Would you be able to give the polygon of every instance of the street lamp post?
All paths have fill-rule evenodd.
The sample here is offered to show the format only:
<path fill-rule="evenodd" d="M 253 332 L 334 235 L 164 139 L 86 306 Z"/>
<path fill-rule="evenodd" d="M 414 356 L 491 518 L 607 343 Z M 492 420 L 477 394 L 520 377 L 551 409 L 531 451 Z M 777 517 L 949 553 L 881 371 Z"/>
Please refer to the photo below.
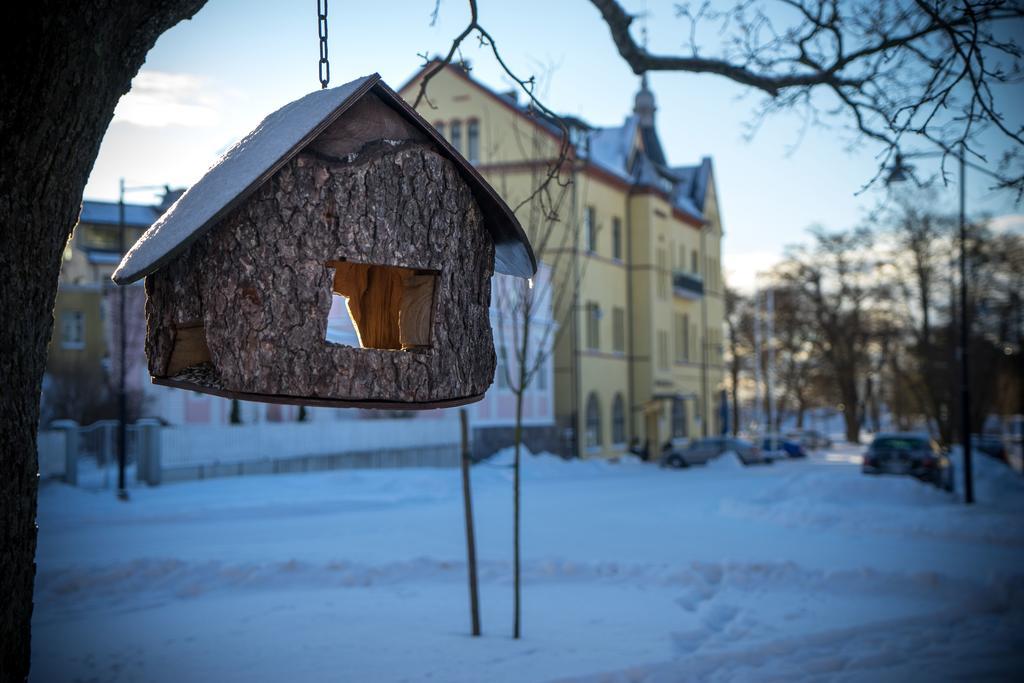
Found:
<path fill-rule="evenodd" d="M 127 410 L 126 379 L 126 361 L 127 331 L 126 308 L 126 287 L 118 287 L 119 328 L 118 351 L 119 362 L 118 373 L 118 421 L 117 444 L 118 468 L 118 485 L 117 498 L 126 502 L 129 498 L 126 484 Z M 142 186 L 126 187 L 123 177 L 119 181 L 118 218 L 119 232 L 119 252 L 123 258 L 127 250 L 125 198 L 125 192 L 167 190 L 167 186 Z"/>
<path fill-rule="evenodd" d="M 967 238 L 966 215 L 966 186 L 965 181 L 967 164 L 965 150 L 962 144 L 956 155 L 959 167 L 959 293 L 961 313 L 959 336 L 960 382 L 960 418 L 964 468 L 964 485 L 965 503 L 970 504 L 974 502 L 970 416 L 969 371 L 969 331 L 966 246 Z M 925 152 L 908 155 L 898 153 L 886 179 L 886 185 L 905 181 L 912 177 L 913 167 L 904 163 L 904 158 L 945 156 L 945 152 Z M 970 164 L 974 168 L 984 173 L 990 174 L 987 170 Z"/>
<path fill-rule="evenodd" d="M 121 286 L 118 290 L 119 322 L 119 371 L 118 394 L 118 431 L 117 435 L 118 455 L 118 486 L 117 497 L 121 500 L 128 500 L 125 472 L 126 464 L 126 433 L 127 409 L 126 386 L 126 291 Z M 118 216 L 119 220 L 119 252 L 123 258 L 126 251 L 125 196 L 126 189 L 124 179 L 120 178 L 119 185 Z"/>

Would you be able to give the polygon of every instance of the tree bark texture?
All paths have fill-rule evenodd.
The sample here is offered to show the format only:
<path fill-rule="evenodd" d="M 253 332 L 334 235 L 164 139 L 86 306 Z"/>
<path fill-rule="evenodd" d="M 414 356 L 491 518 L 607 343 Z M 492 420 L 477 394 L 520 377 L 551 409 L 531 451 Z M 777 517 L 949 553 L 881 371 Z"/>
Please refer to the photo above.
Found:
<path fill-rule="evenodd" d="M 79 215 L 83 189 L 118 100 L 126 91 L 156 39 L 171 26 L 193 15 L 205 1 L 137 0 L 133 2 L 101 0 L 86 4 L 42 0 L 16 20 L 9 16 L 0 49 L 0 138 L 4 147 L 0 178 L 0 275 L 6 285 L 0 289 L 0 305 L 5 317 L 0 329 L 0 346 L 4 354 L 0 372 L 0 504 L 0 681 L 22 681 L 28 676 L 36 535 L 35 523 L 38 475 L 36 444 L 41 388 L 63 249 Z"/>
<path fill-rule="evenodd" d="M 493 379 L 495 356 L 489 318 L 490 284 L 495 250 L 475 200 L 453 164 L 422 143 L 372 143 L 348 161 L 308 152 L 298 154 L 241 205 L 167 266 L 147 277 L 147 351 L 153 376 L 166 376 L 178 326 L 202 320 L 219 390 L 301 398 L 427 402 L 482 395 Z M 403 351 L 379 348 L 355 348 L 325 341 L 334 277 L 333 260 L 436 272 L 430 348 Z"/>

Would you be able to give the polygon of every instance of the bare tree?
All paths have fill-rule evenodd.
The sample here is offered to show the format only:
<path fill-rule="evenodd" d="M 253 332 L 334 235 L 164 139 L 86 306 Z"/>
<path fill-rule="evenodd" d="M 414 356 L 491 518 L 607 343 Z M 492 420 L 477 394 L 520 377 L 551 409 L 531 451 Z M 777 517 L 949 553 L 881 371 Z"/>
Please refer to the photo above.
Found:
<path fill-rule="evenodd" d="M 727 338 L 727 362 L 732 416 L 731 420 L 732 434 L 739 435 L 741 421 L 740 400 L 741 377 L 749 359 L 754 352 L 750 332 L 753 326 L 752 319 L 751 301 L 736 290 L 727 286 L 725 290 L 725 319 Z"/>
<path fill-rule="evenodd" d="M 895 308 L 890 315 L 892 331 L 906 350 L 898 367 L 889 362 L 893 380 L 909 390 L 908 401 L 899 400 L 900 408 L 913 410 L 920 415 L 943 443 L 952 443 L 958 436 L 956 378 L 957 328 L 963 314 L 950 292 L 955 286 L 955 219 L 937 207 L 935 195 L 926 188 L 898 196 L 879 219 L 891 241 L 888 258 Z M 972 409 L 971 426 L 978 431 L 993 406 L 1014 404 L 1006 398 L 1013 393 L 1015 371 L 1005 363 L 1018 339 L 1012 323 L 1020 316 L 1017 300 L 1021 278 L 1021 235 L 995 233 L 983 221 L 968 227 L 968 270 L 972 290 L 966 314 L 970 323 L 969 352 L 978 365 L 971 377 Z M 875 306 L 883 310 L 888 303 L 880 300 Z M 1001 389 L 995 388 L 1001 381 L 1006 385 Z"/>
<path fill-rule="evenodd" d="M 904 145 L 919 141 L 953 156 L 962 148 L 974 159 L 986 161 L 977 140 L 982 132 L 994 131 L 1009 150 L 1000 161 L 998 186 L 1024 193 L 1024 129 L 1001 109 L 1001 100 L 1022 76 L 1020 35 L 1024 18 L 1024 4 L 1016 0 L 852 0 L 844 3 L 833 0 L 738 0 L 720 11 L 707 0 L 677 4 L 676 11 L 687 37 L 679 54 L 654 54 L 636 40 L 630 30 L 634 18 L 615 0 L 591 0 L 609 29 L 614 46 L 636 74 L 663 71 L 715 74 L 765 95 L 755 114 L 755 127 L 766 114 L 795 110 L 808 126 L 839 120 L 856 136 L 879 145 L 879 175 Z"/>
<path fill-rule="evenodd" d="M 860 417 L 859 410 L 863 393 L 860 386 L 867 367 L 867 346 L 872 337 L 871 320 L 868 309 L 877 291 L 878 261 L 870 251 L 873 236 L 865 230 L 831 233 L 819 228 L 812 231 L 814 242 L 812 246 L 791 248 L 789 257 L 778 269 L 778 276 L 801 301 L 818 331 L 815 346 L 830 371 L 842 407 L 847 441 L 859 442 Z"/>
<path fill-rule="evenodd" d="M 521 637 L 521 590 L 520 513 L 521 453 L 523 441 L 523 405 L 525 393 L 546 370 L 547 364 L 564 332 L 570 328 L 566 323 L 576 314 L 575 303 L 584 269 L 577 264 L 579 234 L 575 215 L 566 220 L 563 210 L 572 182 L 549 183 L 549 171 L 534 164 L 529 181 L 530 202 L 518 204 L 517 215 L 521 218 L 540 265 L 537 277 L 529 281 L 507 277 L 496 278 L 495 296 L 498 310 L 499 378 L 515 397 L 513 500 L 514 508 L 513 543 L 514 605 L 513 638 Z M 546 147 L 535 127 L 527 139 L 517 126 L 512 132 L 522 158 L 531 159 L 543 158 Z M 507 178 L 503 173 L 496 181 L 503 186 Z M 510 359 L 507 341 L 511 342 L 512 354 Z"/>
<path fill-rule="evenodd" d="M 819 328 L 802 302 L 800 291 L 791 287 L 776 286 L 774 293 L 775 333 L 776 357 L 782 405 L 791 409 L 795 415 L 797 429 L 803 429 L 806 412 L 816 404 L 815 390 L 820 372 L 820 356 L 816 351 L 819 346 L 818 334 Z"/>
<path fill-rule="evenodd" d="M 119 411 L 116 390 L 106 372 L 95 363 L 77 361 L 58 365 L 49 372 L 47 378 L 47 388 L 44 393 L 42 410 L 46 420 L 71 419 L 83 425 L 100 420 L 119 419 Z M 130 388 L 126 393 L 126 416 L 129 423 L 145 417 L 150 400 L 140 388 Z"/>
<path fill-rule="evenodd" d="M 954 370 L 950 336 L 939 329 L 943 319 L 948 323 L 951 316 L 950 303 L 940 294 L 953 286 L 954 239 L 954 220 L 933 210 L 936 198 L 933 192 L 913 192 L 898 195 L 890 208 L 880 218 L 893 242 L 889 259 L 894 296 L 898 298 L 903 316 L 902 328 L 905 342 L 914 350 L 908 359 L 910 365 L 902 367 L 897 380 L 911 390 L 919 412 L 926 416 L 928 423 L 936 428 L 942 443 L 951 443 L 955 410 L 951 385 Z"/>

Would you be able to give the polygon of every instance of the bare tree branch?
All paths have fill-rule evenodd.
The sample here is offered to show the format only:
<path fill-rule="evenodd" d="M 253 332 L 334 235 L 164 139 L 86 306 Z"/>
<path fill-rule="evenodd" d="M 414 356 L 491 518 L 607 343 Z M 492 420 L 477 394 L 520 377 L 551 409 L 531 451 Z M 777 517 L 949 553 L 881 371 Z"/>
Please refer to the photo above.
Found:
<path fill-rule="evenodd" d="M 997 89 L 1021 82 L 1024 53 L 1018 41 L 1024 27 L 1024 4 L 1017 0 L 894 0 L 883 3 L 855 0 L 842 3 L 831 0 L 738 0 L 726 10 L 712 10 L 706 1 L 695 11 L 685 4 L 677 5 L 677 16 L 688 23 L 687 54 L 656 54 L 639 44 L 629 30 L 634 18 L 615 0 L 591 0 L 609 29 L 615 48 L 635 73 L 673 71 L 719 75 L 767 96 L 757 116 L 803 107 L 806 120 L 820 122 L 817 112 L 823 105 L 811 95 L 820 92 L 833 96 L 837 105 L 828 115 L 846 117 L 856 135 L 881 144 L 879 172 L 867 184 L 874 183 L 900 148 L 916 139 L 955 157 L 961 150 L 984 162 L 977 138 L 986 129 L 995 129 L 1011 148 L 1001 161 L 996 186 L 1024 193 L 1024 126 L 1008 120 L 998 106 Z M 713 57 L 698 44 L 702 22 L 716 21 L 723 42 Z"/>

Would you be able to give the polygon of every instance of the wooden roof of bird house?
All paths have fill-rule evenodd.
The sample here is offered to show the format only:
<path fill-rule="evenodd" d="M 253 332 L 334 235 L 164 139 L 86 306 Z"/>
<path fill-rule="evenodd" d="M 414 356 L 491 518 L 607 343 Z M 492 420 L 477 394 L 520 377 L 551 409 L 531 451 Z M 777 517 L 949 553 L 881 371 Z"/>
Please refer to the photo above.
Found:
<path fill-rule="evenodd" d="M 427 137 L 442 155 L 452 161 L 468 185 L 482 212 L 485 226 L 495 245 L 495 271 L 521 277 L 530 277 L 536 272 L 536 260 L 526 235 L 511 210 L 490 185 L 460 153 L 375 73 L 334 88 L 316 91 L 290 103 L 268 116 L 251 132 L 229 150 L 149 228 L 127 253 L 111 278 L 119 285 L 129 284 L 156 271 L 171 261 L 254 192 L 276 172 L 322 133 L 347 110 L 369 93 L 373 93 L 397 114 Z"/>

